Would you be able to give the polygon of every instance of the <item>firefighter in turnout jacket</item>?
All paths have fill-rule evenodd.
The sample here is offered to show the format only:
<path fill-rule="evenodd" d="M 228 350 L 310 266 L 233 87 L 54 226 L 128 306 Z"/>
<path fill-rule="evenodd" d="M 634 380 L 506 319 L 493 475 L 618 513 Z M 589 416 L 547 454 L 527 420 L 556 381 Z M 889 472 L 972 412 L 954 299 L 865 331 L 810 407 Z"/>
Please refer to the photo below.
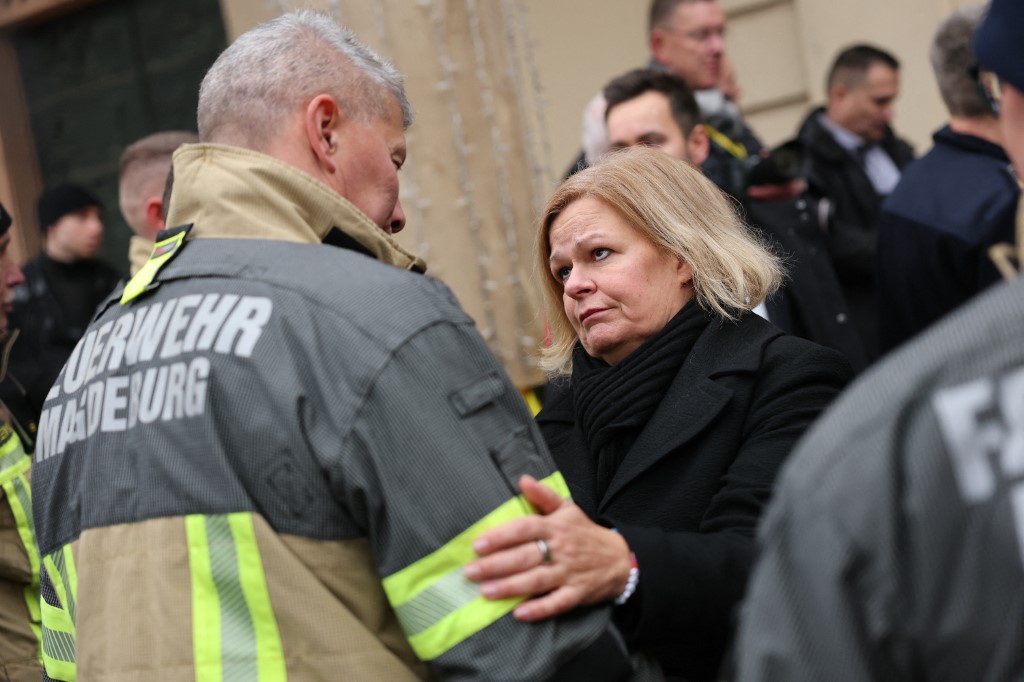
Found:
<path fill-rule="evenodd" d="M 527 473 L 568 494 L 521 399 L 446 286 L 421 274 L 425 266 L 389 236 L 404 225 L 397 180 L 411 116 L 399 75 L 324 14 L 304 10 L 281 16 L 244 34 L 220 56 L 202 82 L 198 114 L 201 144 L 184 146 L 175 153 L 168 222 L 147 264 L 101 308 L 49 394 L 41 420 L 33 484 L 44 576 L 44 659 L 51 678 L 88 680 L 605 680 L 638 679 L 605 607 L 586 609 L 546 623 L 522 624 L 511 615 L 517 600 L 488 602 L 462 574 L 479 532 L 533 511 L 517 493 L 518 478 Z"/>

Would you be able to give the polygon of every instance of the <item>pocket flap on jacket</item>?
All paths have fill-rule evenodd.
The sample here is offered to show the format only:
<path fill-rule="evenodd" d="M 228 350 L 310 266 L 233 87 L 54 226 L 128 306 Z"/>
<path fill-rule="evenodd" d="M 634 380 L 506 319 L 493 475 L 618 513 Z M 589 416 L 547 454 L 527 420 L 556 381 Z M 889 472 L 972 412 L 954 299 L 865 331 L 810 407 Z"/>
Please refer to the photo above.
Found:
<path fill-rule="evenodd" d="M 484 407 L 492 403 L 502 394 L 506 387 L 505 382 L 496 374 L 490 374 L 476 380 L 471 384 L 455 391 L 449 395 L 449 400 L 454 408 L 461 417 L 466 417 L 478 411 Z"/>

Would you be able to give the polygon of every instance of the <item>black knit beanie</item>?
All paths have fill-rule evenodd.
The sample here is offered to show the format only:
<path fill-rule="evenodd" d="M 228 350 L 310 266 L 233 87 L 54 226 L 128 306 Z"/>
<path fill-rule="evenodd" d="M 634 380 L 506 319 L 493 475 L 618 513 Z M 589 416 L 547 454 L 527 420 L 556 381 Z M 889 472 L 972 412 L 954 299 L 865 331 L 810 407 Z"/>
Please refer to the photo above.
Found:
<path fill-rule="evenodd" d="M 38 202 L 38 212 L 39 224 L 44 234 L 49 227 L 59 221 L 63 216 L 81 209 L 94 206 L 102 209 L 102 205 L 99 199 L 83 186 L 68 183 L 53 187 L 43 192 Z"/>

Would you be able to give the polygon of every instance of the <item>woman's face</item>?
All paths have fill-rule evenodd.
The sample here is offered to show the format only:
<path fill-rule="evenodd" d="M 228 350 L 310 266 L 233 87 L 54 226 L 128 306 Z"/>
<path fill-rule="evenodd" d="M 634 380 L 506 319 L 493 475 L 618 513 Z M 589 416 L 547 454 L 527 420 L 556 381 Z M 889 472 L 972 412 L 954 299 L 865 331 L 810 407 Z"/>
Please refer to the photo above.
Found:
<path fill-rule="evenodd" d="M 548 237 L 551 252 L 549 263 L 551 273 L 563 286 L 563 302 L 565 313 L 587 353 L 615 365 L 665 326 L 692 296 L 692 272 L 688 264 L 659 249 L 630 225 L 621 215 L 599 199 L 586 196 L 570 204 L 552 223 Z"/>

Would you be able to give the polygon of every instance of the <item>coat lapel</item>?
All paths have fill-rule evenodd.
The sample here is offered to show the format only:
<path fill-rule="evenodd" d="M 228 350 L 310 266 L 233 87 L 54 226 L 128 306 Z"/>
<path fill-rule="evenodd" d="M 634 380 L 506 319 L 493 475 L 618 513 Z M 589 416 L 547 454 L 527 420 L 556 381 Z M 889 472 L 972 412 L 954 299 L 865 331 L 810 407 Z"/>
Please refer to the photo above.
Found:
<path fill-rule="evenodd" d="M 596 516 L 598 501 L 594 493 L 594 482 L 596 478 L 596 462 L 594 457 L 590 455 L 586 444 L 579 430 L 575 425 L 572 394 L 567 385 L 552 384 L 548 388 L 548 393 L 544 407 L 535 419 L 541 430 L 558 468 L 567 482 L 573 501 L 589 515 Z"/>
<path fill-rule="evenodd" d="M 782 332 L 751 313 L 749 318 L 737 323 L 712 322 L 698 340 L 659 405 L 618 469 L 599 505 L 599 510 L 604 511 L 616 495 L 631 482 L 667 455 L 683 449 L 687 442 L 699 435 L 727 405 L 734 392 L 718 381 L 719 377 L 739 372 L 753 372 L 759 368 L 764 345 Z"/>

